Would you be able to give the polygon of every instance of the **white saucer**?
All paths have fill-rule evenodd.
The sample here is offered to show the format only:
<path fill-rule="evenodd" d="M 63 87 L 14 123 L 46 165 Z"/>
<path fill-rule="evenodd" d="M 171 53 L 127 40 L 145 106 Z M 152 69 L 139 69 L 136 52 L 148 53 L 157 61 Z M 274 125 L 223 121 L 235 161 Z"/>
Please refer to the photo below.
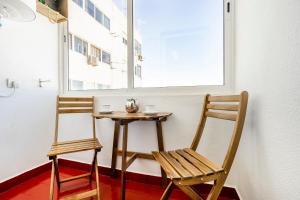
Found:
<path fill-rule="evenodd" d="M 158 111 L 144 111 L 143 113 L 146 115 L 155 115 L 159 113 Z"/>

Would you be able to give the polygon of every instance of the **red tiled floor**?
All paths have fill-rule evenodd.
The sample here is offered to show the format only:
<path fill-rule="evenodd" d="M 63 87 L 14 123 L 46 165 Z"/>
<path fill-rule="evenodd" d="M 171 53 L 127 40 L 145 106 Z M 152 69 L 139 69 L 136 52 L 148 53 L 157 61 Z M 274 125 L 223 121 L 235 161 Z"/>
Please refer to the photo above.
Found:
<path fill-rule="evenodd" d="M 25 182 L 19 184 L 5 192 L 0 194 L 0 199 L 3 200 L 13 199 L 14 200 L 39 200 L 48 199 L 50 182 L 50 171 L 47 171 Z M 163 190 L 160 186 L 156 185 L 145 184 L 132 181 L 127 181 L 126 190 L 126 200 L 151 200 L 160 199 L 163 192 Z M 100 185 L 101 195 L 103 200 L 119 200 L 120 194 L 120 179 L 112 179 L 107 176 L 100 176 Z M 88 179 L 80 179 L 78 180 L 62 184 L 59 194 L 57 192 L 57 188 L 55 187 L 55 200 L 57 197 L 64 197 L 76 193 L 84 191 L 91 189 L 91 186 L 89 184 Z M 60 167 L 60 174 L 63 178 L 74 175 L 77 175 L 86 172 L 66 167 Z M 178 190 L 174 190 L 171 196 L 170 200 L 189 200 L 182 192 Z M 219 198 L 219 200 L 229 200 L 231 199 L 225 198 Z M 93 183 L 93 188 L 95 185 Z"/>

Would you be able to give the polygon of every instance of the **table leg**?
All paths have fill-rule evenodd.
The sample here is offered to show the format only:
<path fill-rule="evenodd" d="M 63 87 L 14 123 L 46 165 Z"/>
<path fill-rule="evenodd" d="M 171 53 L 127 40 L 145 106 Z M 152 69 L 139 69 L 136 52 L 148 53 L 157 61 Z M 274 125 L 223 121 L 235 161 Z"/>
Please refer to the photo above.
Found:
<path fill-rule="evenodd" d="M 111 177 L 114 178 L 116 177 L 116 169 L 117 155 L 118 147 L 118 143 L 120 128 L 120 123 L 119 121 L 115 121 L 114 134 L 113 142 L 112 153 L 111 170 Z"/>
<path fill-rule="evenodd" d="M 122 153 L 122 163 L 121 180 L 121 200 L 125 200 L 125 195 L 126 181 L 126 177 L 127 159 L 127 148 L 128 130 L 128 124 L 124 124 L 126 125 L 123 125 L 123 136 Z"/>
<path fill-rule="evenodd" d="M 164 151 L 163 135 L 162 130 L 162 126 L 161 121 L 156 121 L 157 137 L 158 143 L 158 147 L 159 151 Z M 167 184 L 167 179 L 165 171 L 161 168 L 161 171 L 162 183 L 161 183 L 163 187 L 166 187 L 168 183 Z"/>

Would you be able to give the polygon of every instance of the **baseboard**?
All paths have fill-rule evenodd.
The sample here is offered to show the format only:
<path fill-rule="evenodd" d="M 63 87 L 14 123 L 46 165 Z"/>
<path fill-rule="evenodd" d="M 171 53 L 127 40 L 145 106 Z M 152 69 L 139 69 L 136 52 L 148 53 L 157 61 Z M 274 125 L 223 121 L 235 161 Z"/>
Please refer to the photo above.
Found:
<path fill-rule="evenodd" d="M 25 172 L 10 179 L 6 180 L 2 182 L 0 182 L 0 193 L 1 193 L 16 185 L 26 181 L 27 180 L 42 173 L 51 169 L 51 163 L 49 162 Z"/>
<path fill-rule="evenodd" d="M 0 183 L 0 193 L 5 191 L 17 184 L 24 182 L 32 177 L 40 174 L 51 169 L 51 163 L 47 163 L 36 168 L 30 170 L 24 173 L 12 178 Z M 131 172 L 127 172 L 126 175 L 127 180 L 135 181 L 137 182 L 156 185 L 161 185 L 161 177 L 154 176 L 142 174 Z M 76 169 L 84 170 L 85 171 L 89 171 L 91 166 L 90 164 L 64 159 L 59 158 L 58 161 L 59 165 Z M 239 196 L 235 188 L 231 187 L 224 186 L 221 192 L 221 196 L 227 198 L 236 200 L 240 200 Z M 213 185 L 210 184 L 202 184 L 195 187 L 204 194 L 208 194 Z M 101 166 L 99 166 L 99 171 L 101 175 L 110 176 L 111 172 L 110 168 Z M 116 176 L 120 178 L 120 170 L 117 170 Z"/>

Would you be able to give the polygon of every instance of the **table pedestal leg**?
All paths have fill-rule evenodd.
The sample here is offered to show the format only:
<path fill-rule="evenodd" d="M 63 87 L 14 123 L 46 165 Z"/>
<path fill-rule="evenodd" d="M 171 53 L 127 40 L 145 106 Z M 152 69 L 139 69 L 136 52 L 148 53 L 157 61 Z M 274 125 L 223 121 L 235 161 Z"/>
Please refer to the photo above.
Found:
<path fill-rule="evenodd" d="M 123 127 L 123 136 L 122 153 L 122 163 L 121 180 L 121 200 L 125 200 L 125 195 L 126 181 L 126 177 L 127 159 L 127 148 L 128 130 L 128 124 L 124 124 Z"/>
<path fill-rule="evenodd" d="M 162 126 L 161 121 L 156 121 L 157 137 L 158 143 L 158 147 L 159 151 L 164 151 L 164 145 L 163 141 Z M 161 167 L 161 171 L 162 183 L 161 183 L 163 187 L 166 187 L 168 183 L 167 184 L 167 179 L 166 174 L 162 168 Z"/>
<path fill-rule="evenodd" d="M 111 176 L 112 178 L 116 178 L 116 169 L 117 155 L 118 147 L 118 143 L 120 128 L 120 123 L 119 121 L 115 121 L 114 134 L 113 142 L 112 153 L 111 170 Z"/>

